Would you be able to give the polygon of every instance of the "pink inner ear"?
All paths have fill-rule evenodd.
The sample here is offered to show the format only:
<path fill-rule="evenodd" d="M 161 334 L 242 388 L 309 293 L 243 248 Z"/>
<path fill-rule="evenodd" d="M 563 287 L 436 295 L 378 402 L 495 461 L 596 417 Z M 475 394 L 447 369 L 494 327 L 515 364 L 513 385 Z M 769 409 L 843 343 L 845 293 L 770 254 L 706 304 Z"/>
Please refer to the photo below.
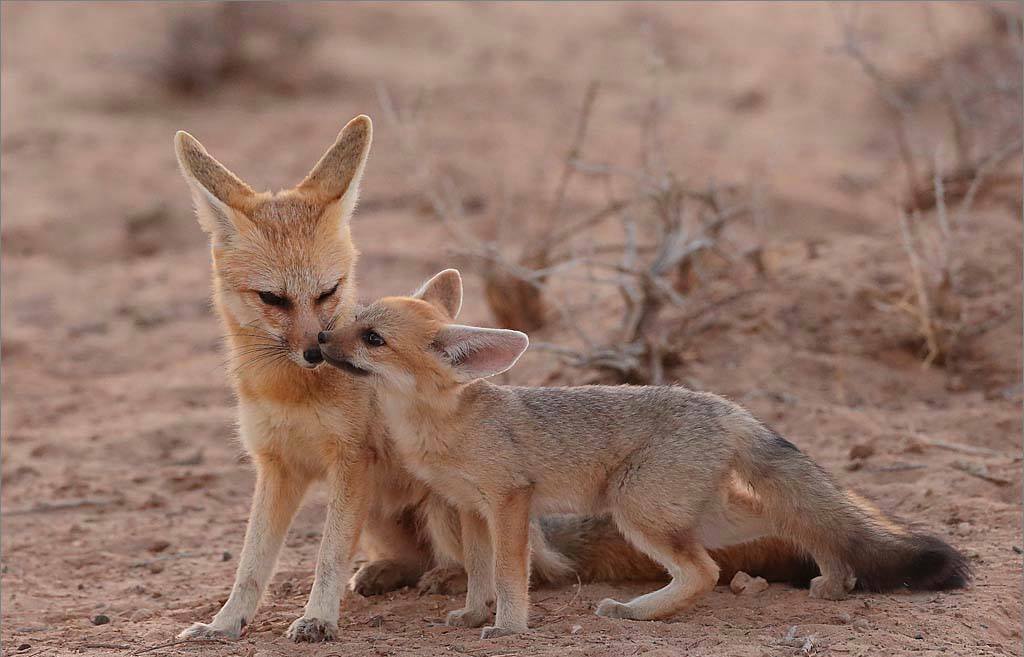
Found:
<path fill-rule="evenodd" d="M 457 325 L 449 325 L 443 329 L 438 336 L 438 343 L 459 379 L 465 381 L 492 376 L 505 371 L 514 365 L 528 346 L 528 339 L 526 335 L 515 331 L 500 329 L 491 329 Z"/>

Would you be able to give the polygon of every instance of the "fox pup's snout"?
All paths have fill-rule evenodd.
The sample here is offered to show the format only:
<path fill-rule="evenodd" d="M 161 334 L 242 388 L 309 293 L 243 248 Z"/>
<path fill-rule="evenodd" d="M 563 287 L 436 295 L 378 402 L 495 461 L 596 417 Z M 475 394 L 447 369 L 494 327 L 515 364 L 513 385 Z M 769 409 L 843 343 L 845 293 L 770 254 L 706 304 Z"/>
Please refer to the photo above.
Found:
<path fill-rule="evenodd" d="M 371 374 L 369 370 L 355 365 L 350 355 L 352 348 L 344 346 L 346 332 L 343 328 L 335 331 L 322 331 L 317 335 L 319 350 L 324 361 L 331 365 L 356 376 L 365 376 Z"/>
<path fill-rule="evenodd" d="M 450 269 L 437 274 L 410 297 L 386 297 L 358 311 L 352 322 L 338 330 L 320 335 L 321 352 L 328 363 L 354 374 L 374 374 L 376 386 L 407 391 L 432 385 L 440 389 L 495 375 L 512 367 L 528 346 L 528 336 L 516 331 L 466 326 L 452 323 L 461 308 L 462 294 L 461 277 L 456 270 Z"/>

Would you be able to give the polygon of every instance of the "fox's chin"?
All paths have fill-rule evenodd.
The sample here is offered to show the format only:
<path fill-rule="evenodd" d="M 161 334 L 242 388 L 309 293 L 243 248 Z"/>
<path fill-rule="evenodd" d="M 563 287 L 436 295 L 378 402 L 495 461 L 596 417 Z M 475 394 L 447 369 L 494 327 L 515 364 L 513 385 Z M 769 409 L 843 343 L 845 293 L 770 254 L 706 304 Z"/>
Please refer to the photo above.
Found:
<path fill-rule="evenodd" d="M 322 365 L 323 361 L 316 363 L 310 363 L 301 357 L 289 357 L 288 360 L 302 369 L 311 371 L 316 369 Z"/>
<path fill-rule="evenodd" d="M 367 376 L 373 373 L 371 371 L 361 368 L 344 359 L 333 358 L 326 353 L 322 354 L 327 363 L 349 374 L 356 376 Z"/>

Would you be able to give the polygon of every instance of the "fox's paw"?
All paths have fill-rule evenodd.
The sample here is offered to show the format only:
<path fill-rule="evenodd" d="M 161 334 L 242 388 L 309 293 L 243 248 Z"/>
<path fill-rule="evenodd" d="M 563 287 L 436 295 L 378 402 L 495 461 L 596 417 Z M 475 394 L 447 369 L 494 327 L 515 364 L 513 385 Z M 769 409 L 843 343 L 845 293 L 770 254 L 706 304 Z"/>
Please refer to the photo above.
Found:
<path fill-rule="evenodd" d="M 416 574 L 411 573 L 409 566 L 400 562 L 391 560 L 382 560 L 365 564 L 353 575 L 350 581 L 350 588 L 355 592 L 364 597 L 379 595 L 406 586 L 416 584 Z"/>
<path fill-rule="evenodd" d="M 599 603 L 595 611 L 596 615 L 608 618 L 634 620 L 633 610 L 627 604 L 619 602 L 613 599 L 606 598 Z"/>
<path fill-rule="evenodd" d="M 446 626 L 473 628 L 483 626 L 490 618 L 490 609 L 485 609 L 481 610 L 477 609 L 464 608 L 448 613 L 446 620 Z"/>
<path fill-rule="evenodd" d="M 467 587 L 467 577 L 464 569 L 459 566 L 438 566 L 424 573 L 417 584 L 417 588 L 421 594 L 434 594 L 449 595 L 466 593 Z"/>
<path fill-rule="evenodd" d="M 321 619 L 314 618 L 300 617 L 293 622 L 285 634 L 286 637 L 296 642 L 307 642 L 314 643 L 330 641 L 336 638 L 338 630 L 337 623 Z"/>
<path fill-rule="evenodd" d="M 504 627 L 490 626 L 482 628 L 481 635 L 481 639 L 491 639 L 523 633 L 527 629 L 517 629 Z"/>
<path fill-rule="evenodd" d="M 852 575 L 844 579 L 841 579 L 833 577 L 819 576 L 812 579 L 810 583 L 809 597 L 836 601 L 845 599 L 850 591 L 852 591 L 856 583 L 856 578 Z"/>
<path fill-rule="evenodd" d="M 239 638 L 241 634 L 241 630 L 244 623 L 241 619 L 235 623 L 222 625 L 218 623 L 204 624 L 206 623 L 195 623 L 178 634 L 176 638 L 183 639 L 223 639 L 234 640 Z"/>

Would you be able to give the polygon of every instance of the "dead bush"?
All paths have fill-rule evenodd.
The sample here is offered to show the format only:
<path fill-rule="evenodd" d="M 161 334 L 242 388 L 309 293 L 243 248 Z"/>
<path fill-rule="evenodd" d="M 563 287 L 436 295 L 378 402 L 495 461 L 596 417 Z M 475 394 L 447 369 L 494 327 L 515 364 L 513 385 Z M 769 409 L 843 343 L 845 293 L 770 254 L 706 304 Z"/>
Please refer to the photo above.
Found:
<path fill-rule="evenodd" d="M 408 115 L 400 112 L 387 90 L 379 89 L 384 114 L 400 136 L 410 162 L 414 162 L 434 212 L 454 238 L 456 254 L 484 279 L 486 301 L 498 325 L 532 332 L 555 323 L 566 337 L 557 344 L 535 340 L 532 347 L 554 353 L 567 365 L 596 374 L 597 382 L 663 383 L 665 368 L 678 362 L 678 353 L 666 344 L 662 322 L 666 309 L 686 307 L 688 296 L 710 276 L 721 275 L 732 263 L 746 260 L 738 247 L 726 241 L 723 233 L 730 224 L 751 215 L 751 192 L 739 186 L 697 185 L 658 164 L 666 160 L 654 152 L 643 152 L 644 166 L 634 168 L 588 161 L 583 157 L 587 128 L 598 94 L 598 85 L 591 83 L 585 91 L 572 140 L 562 164 L 551 201 L 545 205 L 543 225 L 534 237 L 516 241 L 475 235 L 469 230 L 459 194 L 450 178 L 439 174 L 420 145 L 420 132 Z M 603 205 L 574 206 L 567 202 L 567 189 L 577 177 L 602 181 L 604 190 L 626 187 L 624 194 L 609 191 Z M 497 212 L 490 233 L 509 234 L 506 223 L 523 232 L 525 216 Z M 643 132 L 653 134 L 664 108 L 654 102 Z M 647 138 L 645 149 L 663 140 Z"/>
<path fill-rule="evenodd" d="M 173 93 L 188 96 L 201 96 L 210 94 L 229 82 L 250 81 L 272 92 L 285 94 L 294 93 L 305 87 L 317 73 L 310 63 L 310 54 L 316 30 L 310 21 L 291 7 L 280 3 L 236 2 L 216 2 L 208 5 L 183 9 L 172 18 L 163 50 L 153 61 L 153 74 L 158 83 Z"/>
<path fill-rule="evenodd" d="M 905 193 L 895 201 L 898 227 L 909 268 L 909 281 L 904 295 L 882 306 L 909 315 L 916 324 L 924 366 L 949 363 L 968 322 L 969 300 L 961 291 L 960 272 L 964 264 L 960 246 L 963 226 L 971 220 L 972 207 L 980 199 L 1019 189 L 1021 141 L 1020 109 L 1021 79 L 1021 44 L 1020 17 L 1002 7 L 990 5 L 980 7 L 991 14 L 993 29 L 975 42 L 953 51 L 946 47 L 930 6 L 921 8 L 936 56 L 927 68 L 911 79 L 897 80 L 882 69 L 867 50 L 856 25 L 857 6 L 835 9 L 842 40 L 840 51 L 854 60 L 874 85 L 892 123 L 898 151 L 906 179 Z M 945 117 L 936 127 L 935 116 Z"/>

